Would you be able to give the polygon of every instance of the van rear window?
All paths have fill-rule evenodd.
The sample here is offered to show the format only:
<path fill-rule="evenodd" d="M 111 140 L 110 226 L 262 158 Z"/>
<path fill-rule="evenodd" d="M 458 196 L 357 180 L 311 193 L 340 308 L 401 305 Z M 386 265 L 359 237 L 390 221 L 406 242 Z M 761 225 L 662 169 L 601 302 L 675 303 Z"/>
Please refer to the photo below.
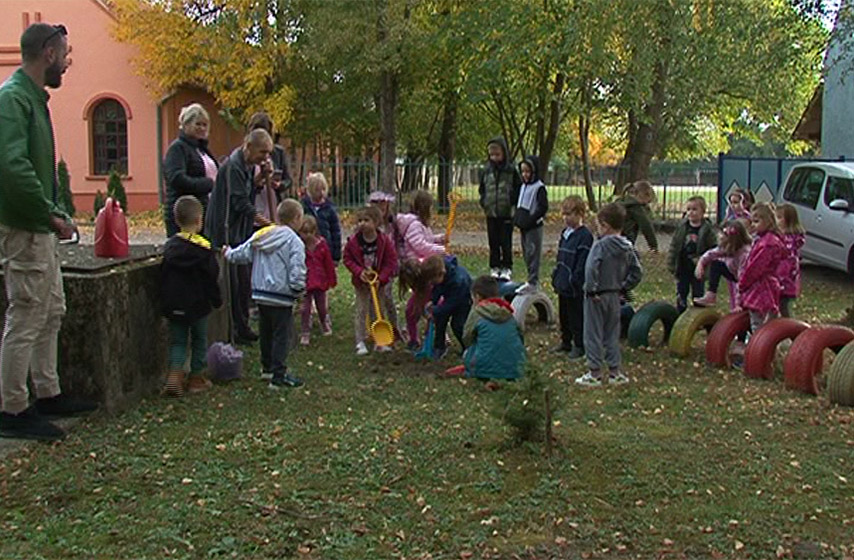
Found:
<path fill-rule="evenodd" d="M 821 169 L 813 168 L 800 168 L 794 170 L 790 176 L 784 191 L 784 199 L 791 203 L 815 209 L 821 194 L 821 189 L 824 182 L 825 174 Z"/>

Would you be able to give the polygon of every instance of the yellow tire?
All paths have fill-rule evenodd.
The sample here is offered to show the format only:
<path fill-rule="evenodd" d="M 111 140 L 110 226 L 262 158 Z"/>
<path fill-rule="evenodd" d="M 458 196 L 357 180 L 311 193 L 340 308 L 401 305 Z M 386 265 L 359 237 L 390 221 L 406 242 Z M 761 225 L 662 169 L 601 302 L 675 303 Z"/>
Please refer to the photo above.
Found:
<path fill-rule="evenodd" d="M 720 313 L 714 309 L 710 308 L 702 308 L 697 307 L 690 308 L 681 314 L 674 324 L 669 340 L 669 347 L 672 353 L 680 357 L 685 357 L 690 353 L 691 345 L 694 336 L 701 328 L 710 329 L 721 317 Z"/>
<path fill-rule="evenodd" d="M 854 342 L 850 342 L 841 350 L 832 363 L 827 379 L 827 390 L 828 398 L 832 403 L 847 406 L 854 406 Z"/>

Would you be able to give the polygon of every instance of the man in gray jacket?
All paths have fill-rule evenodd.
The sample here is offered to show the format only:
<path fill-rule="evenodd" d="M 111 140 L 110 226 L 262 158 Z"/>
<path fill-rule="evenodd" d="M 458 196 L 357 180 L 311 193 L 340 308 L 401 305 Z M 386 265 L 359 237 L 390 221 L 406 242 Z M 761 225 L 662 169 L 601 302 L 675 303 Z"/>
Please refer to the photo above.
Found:
<path fill-rule="evenodd" d="M 621 370 L 621 359 L 619 343 L 621 297 L 638 285 L 642 278 L 642 271 L 636 251 L 631 242 L 621 235 L 626 215 L 625 209 L 616 202 L 602 207 L 597 216 L 600 236 L 591 248 L 585 267 L 584 344 L 589 371 L 575 380 L 577 384 L 587 386 L 601 386 L 603 381 L 602 364 L 607 363 L 610 382 L 625 383 L 629 380 Z"/>

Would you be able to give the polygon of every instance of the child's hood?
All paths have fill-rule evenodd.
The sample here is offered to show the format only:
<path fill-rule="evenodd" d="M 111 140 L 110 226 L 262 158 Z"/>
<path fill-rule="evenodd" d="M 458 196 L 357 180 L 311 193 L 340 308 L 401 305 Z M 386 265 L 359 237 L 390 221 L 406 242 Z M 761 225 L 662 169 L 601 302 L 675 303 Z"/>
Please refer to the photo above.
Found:
<path fill-rule="evenodd" d="M 399 232 L 403 235 L 412 223 L 418 221 L 418 216 L 414 214 L 410 213 L 401 213 L 396 216 L 395 220 L 396 226 Z"/>
<path fill-rule="evenodd" d="M 504 157 L 501 166 L 505 166 L 509 164 L 508 163 L 509 157 L 508 158 L 509 151 L 507 143 L 505 139 L 501 136 L 497 136 L 489 140 L 487 144 L 487 149 L 490 144 L 496 144 L 502 149 Z"/>
<path fill-rule="evenodd" d="M 444 259 L 445 271 L 445 275 L 442 283 L 444 284 L 448 282 L 456 279 L 459 266 L 458 264 L 457 257 L 452 255 L 450 256 L 445 256 Z"/>
<path fill-rule="evenodd" d="M 474 309 L 478 316 L 496 323 L 504 323 L 514 319 L 513 310 L 512 306 L 504 300 L 500 298 L 490 298 L 481 301 Z"/>
<path fill-rule="evenodd" d="M 206 265 L 211 254 L 210 243 L 202 236 L 197 234 L 189 235 L 178 233 L 167 241 L 164 247 L 164 260 L 169 261 L 171 265 L 181 268 L 195 268 Z"/>
<path fill-rule="evenodd" d="M 530 155 L 525 157 L 522 163 L 527 163 L 531 167 L 532 171 L 532 176 L 527 184 L 533 184 L 541 182 L 539 171 L 540 162 L 538 156 Z M 521 164 L 520 162 L 520 173 L 521 171 Z"/>
<path fill-rule="evenodd" d="M 302 243 L 298 236 L 290 227 L 286 226 L 271 225 L 258 230 L 253 236 L 252 241 L 253 247 L 262 252 L 273 252 L 288 244 L 292 243 L 295 239 Z"/>
<path fill-rule="evenodd" d="M 621 235 L 607 235 L 600 238 L 597 242 L 601 247 L 603 259 L 614 258 L 621 258 L 626 253 L 634 249 L 633 244 L 627 239 Z"/>

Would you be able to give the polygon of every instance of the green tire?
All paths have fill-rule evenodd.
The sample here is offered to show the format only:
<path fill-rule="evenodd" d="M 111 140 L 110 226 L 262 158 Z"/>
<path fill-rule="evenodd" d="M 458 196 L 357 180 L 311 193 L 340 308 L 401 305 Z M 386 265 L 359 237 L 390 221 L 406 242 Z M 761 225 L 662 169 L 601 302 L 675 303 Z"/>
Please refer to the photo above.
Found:
<path fill-rule="evenodd" d="M 649 347 L 649 333 L 653 325 L 660 320 L 664 328 L 664 344 L 668 343 L 674 324 L 679 316 L 678 310 L 670 303 L 663 301 L 653 301 L 642 306 L 633 316 L 629 324 L 627 337 L 629 345 L 633 347 Z"/>
<path fill-rule="evenodd" d="M 835 358 L 831 366 L 827 381 L 827 386 L 828 398 L 832 403 L 845 406 L 854 406 L 854 341 L 844 347 Z"/>

